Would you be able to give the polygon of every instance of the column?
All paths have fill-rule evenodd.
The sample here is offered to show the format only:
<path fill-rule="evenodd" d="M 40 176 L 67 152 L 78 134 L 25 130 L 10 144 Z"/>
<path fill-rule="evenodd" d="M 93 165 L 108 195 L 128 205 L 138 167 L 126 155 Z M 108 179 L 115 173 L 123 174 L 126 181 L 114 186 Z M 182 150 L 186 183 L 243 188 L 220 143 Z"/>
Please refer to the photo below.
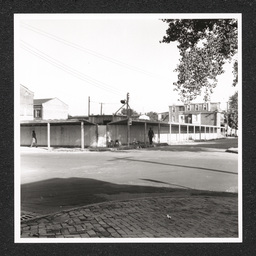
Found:
<path fill-rule="evenodd" d="M 81 148 L 83 151 L 84 147 L 84 123 L 82 120 L 81 125 Z"/>
<path fill-rule="evenodd" d="M 187 140 L 189 140 L 189 125 L 187 125 Z"/>
<path fill-rule="evenodd" d="M 180 142 L 180 137 L 181 129 L 181 125 L 179 123 L 179 140 Z"/>
<path fill-rule="evenodd" d="M 158 143 L 160 143 L 160 123 L 158 123 Z"/>
<path fill-rule="evenodd" d="M 50 123 L 47 123 L 47 147 L 49 151 L 50 149 Z"/>
<path fill-rule="evenodd" d="M 171 140 L 172 130 L 172 126 L 170 122 L 169 127 L 169 144 L 171 144 Z"/>
<path fill-rule="evenodd" d="M 109 145 L 109 126 L 107 123 L 106 128 L 106 147 L 110 146 Z"/>
<path fill-rule="evenodd" d="M 95 128 L 96 132 L 95 130 L 96 135 L 96 148 L 98 146 L 99 134 L 98 125 L 97 123 Z"/>
<path fill-rule="evenodd" d="M 144 126 L 144 142 L 146 145 L 147 139 L 147 124 L 145 121 Z"/>

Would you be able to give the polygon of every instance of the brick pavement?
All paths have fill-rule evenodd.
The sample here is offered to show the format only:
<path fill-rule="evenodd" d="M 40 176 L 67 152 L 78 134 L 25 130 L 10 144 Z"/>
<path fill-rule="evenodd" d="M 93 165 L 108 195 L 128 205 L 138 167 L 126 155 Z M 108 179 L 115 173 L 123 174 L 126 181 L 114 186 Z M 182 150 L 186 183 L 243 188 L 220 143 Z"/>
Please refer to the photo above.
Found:
<path fill-rule="evenodd" d="M 238 238 L 238 201 L 237 196 L 233 196 L 205 196 L 171 197 L 145 198 L 138 199 L 108 202 L 86 206 L 41 217 L 21 221 L 21 238 L 123 238 L 175 238 L 179 237 L 186 238 L 203 238 L 207 237 L 212 238 Z"/>

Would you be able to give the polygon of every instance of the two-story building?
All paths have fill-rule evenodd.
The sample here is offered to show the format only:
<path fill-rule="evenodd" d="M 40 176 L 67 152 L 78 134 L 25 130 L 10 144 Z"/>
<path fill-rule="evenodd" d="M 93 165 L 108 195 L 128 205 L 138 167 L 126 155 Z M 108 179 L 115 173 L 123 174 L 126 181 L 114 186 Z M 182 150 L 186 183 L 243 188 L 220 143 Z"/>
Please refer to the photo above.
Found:
<path fill-rule="evenodd" d="M 210 103 L 195 103 L 185 104 L 175 105 L 169 106 L 169 118 L 170 122 L 175 123 L 185 123 L 199 125 L 205 125 L 220 126 L 221 122 L 221 114 L 220 103 L 214 103 L 208 102 Z"/>

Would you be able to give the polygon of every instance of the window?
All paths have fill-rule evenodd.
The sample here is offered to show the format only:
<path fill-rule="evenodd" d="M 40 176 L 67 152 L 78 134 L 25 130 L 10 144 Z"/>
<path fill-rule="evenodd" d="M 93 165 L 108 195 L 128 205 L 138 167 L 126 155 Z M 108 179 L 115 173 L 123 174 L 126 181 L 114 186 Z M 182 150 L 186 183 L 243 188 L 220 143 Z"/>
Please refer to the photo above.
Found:
<path fill-rule="evenodd" d="M 185 121 L 185 116 L 184 115 L 180 115 L 179 118 L 179 123 L 184 123 Z"/>
<path fill-rule="evenodd" d="M 199 123 L 200 117 L 201 116 L 197 114 L 193 114 L 195 115 L 192 115 L 192 123 Z"/>
<path fill-rule="evenodd" d="M 205 103 L 203 106 L 203 110 L 207 110 L 207 107 Z"/>
<path fill-rule="evenodd" d="M 175 112 L 175 107 L 173 105 L 172 110 L 172 112 Z"/>
<path fill-rule="evenodd" d="M 195 105 L 195 111 L 198 111 L 199 110 L 199 106 L 197 105 Z"/>
<path fill-rule="evenodd" d="M 183 106 L 179 106 L 179 111 L 185 111 L 185 107 Z"/>
<path fill-rule="evenodd" d="M 172 116 L 172 121 L 175 122 L 175 116 Z"/>
<path fill-rule="evenodd" d="M 41 118 L 41 110 L 35 110 L 34 113 L 34 117 L 37 118 Z"/>
<path fill-rule="evenodd" d="M 187 111 L 190 111 L 191 109 L 190 105 L 187 105 Z"/>

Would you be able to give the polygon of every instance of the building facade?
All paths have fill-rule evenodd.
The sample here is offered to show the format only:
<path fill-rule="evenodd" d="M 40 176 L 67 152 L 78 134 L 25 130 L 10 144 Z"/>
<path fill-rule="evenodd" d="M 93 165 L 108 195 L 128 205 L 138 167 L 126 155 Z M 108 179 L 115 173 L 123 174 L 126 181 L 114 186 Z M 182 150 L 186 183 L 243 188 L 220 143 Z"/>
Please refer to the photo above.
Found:
<path fill-rule="evenodd" d="M 163 113 L 158 113 L 158 121 L 160 121 L 168 123 L 169 121 L 169 112 L 161 112 Z"/>
<path fill-rule="evenodd" d="M 47 99 L 34 99 L 34 119 L 37 120 L 50 120 L 57 119 L 61 120 L 64 119 L 68 119 L 68 105 L 63 102 L 57 98 L 51 98 Z"/>
<path fill-rule="evenodd" d="M 199 125 L 209 125 L 220 126 L 221 124 L 221 116 L 220 103 L 212 103 L 208 102 L 210 103 L 195 103 L 169 106 L 169 118 L 170 122 L 175 123 L 183 123 Z"/>
<path fill-rule="evenodd" d="M 20 120 L 33 120 L 33 105 L 34 93 L 31 91 L 26 87 L 22 85 L 20 85 Z"/>

